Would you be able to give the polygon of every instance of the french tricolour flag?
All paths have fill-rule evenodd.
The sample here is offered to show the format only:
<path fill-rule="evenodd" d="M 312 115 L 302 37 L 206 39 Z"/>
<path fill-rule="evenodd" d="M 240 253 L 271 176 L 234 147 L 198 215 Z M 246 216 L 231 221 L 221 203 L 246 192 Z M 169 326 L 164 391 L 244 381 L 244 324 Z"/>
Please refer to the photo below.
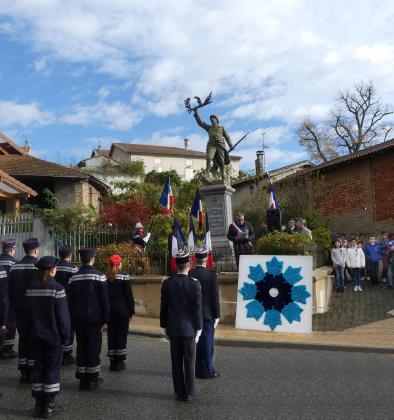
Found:
<path fill-rule="evenodd" d="M 270 209 L 277 209 L 279 208 L 279 204 L 275 190 L 273 185 L 270 183 L 268 190 L 268 203 L 267 208 Z"/>
<path fill-rule="evenodd" d="M 191 267 L 195 267 L 195 259 L 194 250 L 197 240 L 197 236 L 195 232 L 195 229 L 192 214 L 190 214 L 189 217 L 189 224 L 188 245 L 189 253 L 190 255 Z"/>
<path fill-rule="evenodd" d="M 159 205 L 161 206 L 161 212 L 164 214 L 172 214 L 174 205 L 174 199 L 171 186 L 170 183 L 170 178 L 168 178 L 165 183 L 164 188 L 159 201 Z"/>
<path fill-rule="evenodd" d="M 197 190 L 192 206 L 191 211 L 191 215 L 198 219 L 199 225 L 199 229 L 203 228 L 202 227 L 203 221 L 203 210 L 202 203 L 199 190 Z"/>
<path fill-rule="evenodd" d="M 209 226 L 208 212 L 206 212 L 206 228 L 205 241 L 205 245 L 208 251 L 208 254 L 206 266 L 208 268 L 212 268 L 214 263 L 213 258 L 212 247 L 211 236 Z"/>
<path fill-rule="evenodd" d="M 177 217 L 174 217 L 173 224 L 172 236 L 171 247 L 171 272 L 176 274 L 177 270 L 175 256 L 179 250 L 183 249 L 184 246 L 186 242 L 185 237 L 182 232 L 181 228 L 176 218 Z"/>

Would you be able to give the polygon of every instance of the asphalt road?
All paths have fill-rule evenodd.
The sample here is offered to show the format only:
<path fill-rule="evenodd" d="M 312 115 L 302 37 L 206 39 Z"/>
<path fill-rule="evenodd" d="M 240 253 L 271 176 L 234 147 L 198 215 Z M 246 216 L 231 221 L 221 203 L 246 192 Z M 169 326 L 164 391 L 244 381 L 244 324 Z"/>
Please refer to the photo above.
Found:
<path fill-rule="evenodd" d="M 128 351 L 128 369 L 122 372 L 110 372 L 104 350 L 102 360 L 102 375 L 105 381 L 97 392 L 79 392 L 72 365 L 63 369 L 61 393 L 58 399 L 66 411 L 56 419 L 246 419 L 389 419 L 394 420 L 394 356 L 379 354 L 301 350 L 236 348 L 216 346 L 216 368 L 222 375 L 217 379 L 197 381 L 197 398 L 191 403 L 176 402 L 173 394 L 169 350 L 169 345 L 164 340 L 129 336 Z M 31 397 L 29 385 L 19 385 L 15 360 L 5 362 L 0 360 L 0 389 L 3 395 L 0 399 L 0 420 L 30 418 L 34 401 Z"/>

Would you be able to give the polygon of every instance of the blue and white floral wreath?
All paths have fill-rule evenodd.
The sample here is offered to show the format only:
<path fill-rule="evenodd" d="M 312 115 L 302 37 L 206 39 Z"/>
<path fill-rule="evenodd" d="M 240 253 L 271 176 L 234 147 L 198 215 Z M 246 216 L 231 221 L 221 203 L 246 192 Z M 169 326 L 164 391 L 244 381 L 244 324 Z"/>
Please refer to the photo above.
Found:
<path fill-rule="evenodd" d="M 283 274 L 283 261 L 279 261 L 275 255 L 271 260 L 266 263 L 267 270 L 265 273 L 260 263 L 256 266 L 249 266 L 249 273 L 248 278 L 255 282 L 249 283 L 244 282 L 243 286 L 239 291 L 242 295 L 244 300 L 252 300 L 244 306 L 247 308 L 247 317 L 259 320 L 265 313 L 264 324 L 269 326 L 273 332 L 277 326 L 282 324 L 281 315 L 285 317 L 290 324 L 295 321 L 300 322 L 303 309 L 299 306 L 297 302 L 304 304 L 311 295 L 307 290 L 305 285 L 294 286 L 304 277 L 301 274 L 301 267 L 296 267 L 288 266 Z"/>

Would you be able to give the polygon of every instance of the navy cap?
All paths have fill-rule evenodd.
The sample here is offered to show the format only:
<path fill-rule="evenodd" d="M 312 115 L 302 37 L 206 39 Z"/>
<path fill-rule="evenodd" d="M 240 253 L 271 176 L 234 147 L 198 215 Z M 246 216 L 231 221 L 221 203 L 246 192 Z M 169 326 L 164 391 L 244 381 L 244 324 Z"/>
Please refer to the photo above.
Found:
<path fill-rule="evenodd" d="M 23 247 L 25 251 L 25 252 L 33 250 L 38 248 L 39 246 L 39 242 L 37 238 L 30 238 L 24 241 L 23 242 Z"/>
<path fill-rule="evenodd" d="M 142 237 L 138 235 L 134 235 L 136 236 L 133 236 L 132 240 L 134 244 L 138 245 L 144 248 L 146 245 L 146 244 Z"/>
<path fill-rule="evenodd" d="M 2 247 L 4 250 L 8 249 L 12 249 L 16 247 L 16 240 L 14 239 L 7 239 L 0 242 L 2 243 Z"/>
<path fill-rule="evenodd" d="M 96 256 L 97 254 L 97 252 L 95 248 L 83 248 L 79 250 L 80 257 L 84 259 L 90 259 Z"/>
<path fill-rule="evenodd" d="M 208 251 L 206 247 L 204 246 L 199 248 L 198 247 L 195 251 L 195 254 L 198 259 L 203 259 L 207 258 L 208 254 Z"/>
<path fill-rule="evenodd" d="M 72 251 L 72 247 L 68 245 L 60 245 L 58 249 L 59 256 L 62 257 L 70 255 Z"/>
<path fill-rule="evenodd" d="M 51 256 L 43 256 L 45 257 L 41 257 L 39 260 L 35 265 L 37 268 L 43 270 L 50 269 L 56 266 L 57 262 L 57 260 L 55 257 Z"/>
<path fill-rule="evenodd" d="M 184 264 L 189 262 L 189 257 L 190 259 L 189 252 L 180 250 L 177 254 L 176 252 L 175 258 L 176 264 Z"/>

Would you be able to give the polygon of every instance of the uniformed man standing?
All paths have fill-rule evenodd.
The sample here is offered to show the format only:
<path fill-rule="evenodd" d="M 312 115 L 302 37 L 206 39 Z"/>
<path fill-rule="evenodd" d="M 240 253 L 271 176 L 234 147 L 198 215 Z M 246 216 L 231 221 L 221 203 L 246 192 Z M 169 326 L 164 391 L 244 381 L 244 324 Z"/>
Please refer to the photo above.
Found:
<path fill-rule="evenodd" d="M 0 353 L 0 359 L 9 359 L 17 357 L 17 354 L 14 350 L 16 327 L 15 312 L 10 308 L 8 294 L 8 278 L 5 284 L 4 309 L 7 313 L 5 338 L 4 345 Z M 15 259 L 16 239 L 8 239 L 2 241 L 2 253 L 0 256 L 0 264 L 5 270 L 8 277 L 11 267 L 18 261 Z"/>
<path fill-rule="evenodd" d="M 29 339 L 28 328 L 29 324 L 25 293 L 28 285 L 33 279 L 36 273 L 36 269 L 35 265 L 38 260 L 39 250 L 39 243 L 37 238 L 31 238 L 23 241 L 23 247 L 26 255 L 22 260 L 11 267 L 8 283 L 8 292 L 11 309 L 15 311 L 16 319 L 16 324 L 19 336 L 18 353 L 19 358 L 18 363 L 18 368 L 21 373 L 20 383 L 32 382 L 32 375 L 34 364 L 33 350 Z"/>
<path fill-rule="evenodd" d="M 70 319 L 66 296 L 64 289 L 54 278 L 56 271 L 56 258 L 52 256 L 44 256 L 35 264 L 38 270 L 35 277 L 28 286 L 26 293 L 26 297 L 29 325 L 29 334 L 34 351 L 35 363 L 33 374 L 32 395 L 36 400 L 34 417 L 48 418 L 58 413 L 61 409 L 55 405 L 55 396 L 59 393 L 60 387 L 61 346 L 69 341 L 70 325 Z"/>
<path fill-rule="evenodd" d="M 201 287 L 198 281 L 188 275 L 190 266 L 188 253 L 181 251 L 176 256 L 177 274 L 172 277 L 165 280 L 162 285 L 161 292 L 160 326 L 165 329 L 165 334 L 169 337 L 171 353 L 173 384 L 175 393 L 178 401 L 188 401 L 192 399 L 194 395 L 195 369 L 195 355 L 196 345 L 202 332 L 202 306 Z"/>
<path fill-rule="evenodd" d="M 71 263 L 71 259 L 72 249 L 69 245 L 61 245 L 58 249 L 59 256 L 61 259 L 58 263 L 55 278 L 56 281 L 62 285 L 65 291 L 67 295 L 69 283 L 69 278 L 79 270 L 75 265 Z M 72 355 L 74 338 L 74 330 L 72 326 L 71 327 L 69 338 L 69 342 L 65 343 L 63 347 L 63 358 L 62 365 L 69 365 L 75 363 L 75 359 Z"/>
<path fill-rule="evenodd" d="M 203 328 L 201 336 L 197 345 L 196 356 L 196 377 L 201 379 L 216 378 L 220 374 L 214 370 L 213 364 L 214 344 L 214 332 L 218 324 L 220 316 L 220 308 L 218 286 L 216 273 L 207 269 L 206 264 L 208 253 L 207 248 L 203 247 L 195 250 L 196 263 L 196 267 L 188 272 L 190 276 L 197 279 L 201 286 L 202 298 Z"/>
<path fill-rule="evenodd" d="M 109 313 L 109 308 L 106 276 L 101 272 L 93 267 L 96 254 L 96 250 L 92 248 L 85 248 L 79 250 L 82 265 L 78 272 L 69 279 L 68 296 L 71 317 L 71 321 L 74 326 L 77 340 L 77 361 L 76 378 L 80 380 L 80 389 L 94 390 L 102 380 L 99 378 L 100 368 L 100 357 L 102 341 L 102 329 L 107 322 Z"/>

